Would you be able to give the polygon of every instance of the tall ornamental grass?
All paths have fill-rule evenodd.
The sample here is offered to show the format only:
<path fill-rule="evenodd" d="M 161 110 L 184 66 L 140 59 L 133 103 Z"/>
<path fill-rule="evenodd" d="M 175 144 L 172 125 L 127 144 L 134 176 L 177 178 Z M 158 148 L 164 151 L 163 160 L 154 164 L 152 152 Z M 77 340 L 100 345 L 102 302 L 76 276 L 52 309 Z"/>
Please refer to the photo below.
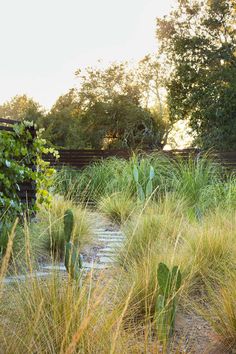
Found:
<path fill-rule="evenodd" d="M 160 153 L 153 153 L 148 155 L 134 155 L 128 160 L 112 158 L 97 162 L 87 167 L 81 171 L 71 171 L 67 169 L 61 170 L 58 174 L 55 181 L 55 192 L 69 196 L 80 202 L 92 201 L 97 203 L 106 197 L 116 196 L 121 193 L 132 198 L 137 199 L 137 186 L 133 175 L 135 166 L 138 166 L 139 174 L 139 182 L 144 190 L 149 178 L 150 167 L 154 168 L 154 176 L 152 182 L 153 188 L 152 199 L 157 200 L 168 192 L 173 192 L 178 194 L 181 199 L 185 199 L 188 203 L 189 208 L 192 208 L 204 213 L 208 207 L 215 206 L 214 200 L 219 198 L 222 202 L 226 198 L 231 204 L 231 200 L 235 199 L 235 179 L 226 177 L 220 165 L 210 159 L 207 155 L 200 158 L 190 157 L 187 161 L 180 158 L 174 159 L 169 158 Z M 213 199 L 212 203 L 208 200 Z"/>

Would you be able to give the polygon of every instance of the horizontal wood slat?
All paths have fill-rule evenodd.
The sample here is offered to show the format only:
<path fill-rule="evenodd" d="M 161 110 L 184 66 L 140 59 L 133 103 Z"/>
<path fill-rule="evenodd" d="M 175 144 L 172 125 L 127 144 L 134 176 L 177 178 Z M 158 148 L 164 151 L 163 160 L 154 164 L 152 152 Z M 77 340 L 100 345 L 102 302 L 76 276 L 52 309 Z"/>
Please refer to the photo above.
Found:
<path fill-rule="evenodd" d="M 0 130 L 9 131 L 13 132 L 15 130 L 11 127 L 3 126 L 0 126 Z"/>
<path fill-rule="evenodd" d="M 2 118 L 0 118 L 0 123 L 13 124 L 18 124 L 19 122 L 20 121 L 10 119 Z"/>
<path fill-rule="evenodd" d="M 132 151 L 124 150 L 83 150 L 68 150 L 62 149 L 58 151 L 60 156 L 57 161 L 52 155 L 48 155 L 43 158 L 49 162 L 52 166 L 60 168 L 63 166 L 69 166 L 76 169 L 81 169 L 95 162 L 106 158 L 113 157 L 125 158 L 126 159 L 132 156 Z M 178 158 L 187 159 L 191 157 L 196 157 L 201 156 L 202 152 L 198 149 L 194 149 L 190 148 L 188 149 L 182 149 L 184 150 L 177 149 L 161 151 L 150 150 L 140 151 L 144 154 L 148 154 L 157 152 L 171 158 Z M 220 163 L 228 168 L 235 169 L 236 171 L 236 152 L 230 152 L 216 153 L 211 152 L 210 156 Z"/>

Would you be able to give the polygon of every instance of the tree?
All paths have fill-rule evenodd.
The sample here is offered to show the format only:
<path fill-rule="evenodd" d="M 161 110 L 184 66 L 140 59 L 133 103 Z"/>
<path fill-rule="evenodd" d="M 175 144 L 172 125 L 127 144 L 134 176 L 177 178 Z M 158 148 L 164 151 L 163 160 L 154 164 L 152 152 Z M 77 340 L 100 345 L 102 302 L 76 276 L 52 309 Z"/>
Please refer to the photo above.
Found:
<path fill-rule="evenodd" d="M 162 140 L 166 129 L 166 127 L 163 121 L 158 122 L 155 116 L 148 110 L 130 101 L 128 97 L 123 95 L 118 95 L 109 102 L 96 101 L 90 108 L 88 108 L 82 117 L 81 122 L 81 128 L 84 134 L 87 138 L 87 144 L 94 148 L 163 148 Z"/>
<path fill-rule="evenodd" d="M 27 97 L 27 95 L 16 95 L 16 96 L 11 99 L 11 100 L 6 102 L 1 105 L 0 106 L 0 117 L 3 118 L 13 119 L 21 121 L 23 120 L 27 120 L 36 122 L 40 122 L 40 120 L 43 116 L 44 112 L 43 108 L 36 102 L 31 98 Z"/>
<path fill-rule="evenodd" d="M 159 83 L 158 70 L 159 66 L 152 56 L 146 56 L 137 66 L 132 68 L 126 63 L 114 63 L 105 69 L 92 68 L 88 67 L 83 75 L 79 69 L 76 76 L 80 79 L 80 84 L 78 96 L 81 108 L 84 112 L 81 122 L 81 128 L 89 145 L 96 148 L 107 147 L 124 147 L 128 148 L 153 146 L 161 148 L 166 140 L 168 129 L 167 121 L 160 97 L 158 83 Z M 155 107 L 151 110 L 149 106 L 151 102 Z M 158 100 L 158 106 L 155 105 Z"/>
<path fill-rule="evenodd" d="M 58 147 L 64 147 L 74 149 L 87 147 L 85 145 L 84 138 L 81 134 L 80 122 L 80 118 L 81 110 L 80 105 L 78 101 L 78 93 L 76 89 L 72 89 L 64 95 L 60 96 L 56 102 L 51 109 L 47 116 L 43 120 L 41 126 L 45 128 L 44 137 L 54 145 Z"/>
<path fill-rule="evenodd" d="M 166 84 L 168 95 L 168 103 L 172 122 L 185 118 L 189 119 L 191 128 L 196 132 L 197 136 L 196 144 L 205 148 L 214 147 L 219 150 L 236 149 L 236 39 L 235 14 L 236 0 L 209 0 L 205 1 L 195 0 L 178 0 L 177 10 L 171 12 L 169 16 L 163 19 L 157 19 L 157 35 L 160 42 L 160 49 L 166 68 Z"/>
<path fill-rule="evenodd" d="M 112 63 L 111 65 L 104 69 L 93 67 L 87 67 L 83 73 L 80 69 L 76 71 L 76 76 L 79 80 L 79 98 L 81 107 L 85 108 L 89 107 L 98 101 L 106 102 L 110 102 L 113 98 L 119 95 L 123 95 L 129 97 L 130 101 L 136 104 L 140 103 L 141 93 L 141 89 L 135 79 L 134 71 L 129 68 L 128 63 Z"/>
<path fill-rule="evenodd" d="M 154 57 L 146 56 L 137 66 L 132 68 L 126 63 L 114 63 L 104 69 L 90 67 L 86 68 L 84 74 L 79 70 L 75 73 L 79 79 L 79 89 L 72 89 L 58 99 L 47 115 L 41 121 L 41 127 L 45 128 L 44 137 L 58 147 L 75 148 L 121 148 L 150 147 L 161 148 L 165 145 L 168 132 L 168 123 L 166 110 L 161 100 L 159 89 L 158 63 Z"/>

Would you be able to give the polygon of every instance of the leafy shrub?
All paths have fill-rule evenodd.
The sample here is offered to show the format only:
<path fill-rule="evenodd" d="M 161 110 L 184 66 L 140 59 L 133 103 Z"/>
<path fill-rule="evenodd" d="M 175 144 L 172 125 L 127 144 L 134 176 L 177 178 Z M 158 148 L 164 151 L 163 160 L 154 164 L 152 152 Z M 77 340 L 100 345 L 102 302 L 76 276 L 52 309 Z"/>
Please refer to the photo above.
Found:
<path fill-rule="evenodd" d="M 18 213 L 22 213 L 26 206 L 22 204 L 18 195 L 20 188 L 19 184 L 22 182 L 32 180 L 37 184 L 38 203 L 49 202 L 50 198 L 48 190 L 50 183 L 50 178 L 54 171 L 53 169 L 49 168 L 49 163 L 44 162 L 41 154 L 50 152 L 55 153 L 53 149 L 47 149 L 45 146 L 45 140 L 41 139 L 39 131 L 35 138 L 32 134 L 34 126 L 31 122 L 24 121 L 13 126 L 13 132 L 3 131 L 0 132 L 0 149 L 1 153 L 0 158 L 0 211 L 3 214 L 9 209 L 11 215 Z M 36 165 L 36 169 L 31 167 Z"/>

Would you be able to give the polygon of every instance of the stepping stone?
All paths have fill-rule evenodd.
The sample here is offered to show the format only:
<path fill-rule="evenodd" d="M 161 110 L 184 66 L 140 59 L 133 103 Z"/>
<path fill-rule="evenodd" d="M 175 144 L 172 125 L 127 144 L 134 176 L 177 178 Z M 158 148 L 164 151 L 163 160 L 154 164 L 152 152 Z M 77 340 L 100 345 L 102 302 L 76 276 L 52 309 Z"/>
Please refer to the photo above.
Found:
<path fill-rule="evenodd" d="M 15 283 L 13 282 L 22 281 L 26 281 L 27 279 L 39 277 L 40 278 L 46 277 L 50 275 L 51 275 L 51 273 L 45 272 L 36 272 L 36 273 L 24 275 L 10 276 L 3 279 L 3 283 L 6 284 Z"/>
<path fill-rule="evenodd" d="M 109 267 L 109 265 L 108 264 L 92 263 L 88 262 L 84 262 L 83 265 L 84 268 L 87 269 L 105 269 Z"/>
<path fill-rule="evenodd" d="M 102 231 L 96 232 L 96 231 L 92 233 L 96 235 L 99 234 L 104 234 L 119 235 L 123 235 L 123 233 L 122 232 L 118 232 L 106 231 Z"/>
<path fill-rule="evenodd" d="M 101 237 L 109 237 L 116 238 L 120 238 L 124 239 L 124 236 L 121 234 L 115 234 L 115 235 L 108 233 L 98 233 L 100 234 L 96 234 L 96 236 Z"/>
<path fill-rule="evenodd" d="M 66 269 L 63 263 L 58 264 L 60 265 L 47 265 L 40 267 L 43 269 L 50 270 L 65 271 L 66 271 Z"/>
<path fill-rule="evenodd" d="M 103 248 L 98 251 L 101 253 L 109 253 L 107 254 L 112 253 L 116 253 L 116 249 L 114 247 L 110 248 L 111 247 L 105 247 L 107 248 Z"/>
<path fill-rule="evenodd" d="M 121 245 L 123 240 L 116 239 L 110 238 L 100 238 L 99 236 L 98 240 L 102 242 L 110 242 L 114 243 L 114 242 L 118 243 L 118 241 Z"/>
<path fill-rule="evenodd" d="M 116 256 L 117 255 L 113 252 L 114 253 L 103 252 L 101 252 L 97 254 L 97 257 L 107 257 L 111 258 Z"/>
<path fill-rule="evenodd" d="M 114 247 L 108 246 L 106 247 L 105 247 L 99 250 L 101 252 L 111 252 L 112 253 L 116 251 L 116 248 Z"/>
<path fill-rule="evenodd" d="M 104 257 L 100 257 L 100 262 L 103 263 L 114 263 L 114 259 L 111 259 L 113 258 L 102 256 Z"/>

